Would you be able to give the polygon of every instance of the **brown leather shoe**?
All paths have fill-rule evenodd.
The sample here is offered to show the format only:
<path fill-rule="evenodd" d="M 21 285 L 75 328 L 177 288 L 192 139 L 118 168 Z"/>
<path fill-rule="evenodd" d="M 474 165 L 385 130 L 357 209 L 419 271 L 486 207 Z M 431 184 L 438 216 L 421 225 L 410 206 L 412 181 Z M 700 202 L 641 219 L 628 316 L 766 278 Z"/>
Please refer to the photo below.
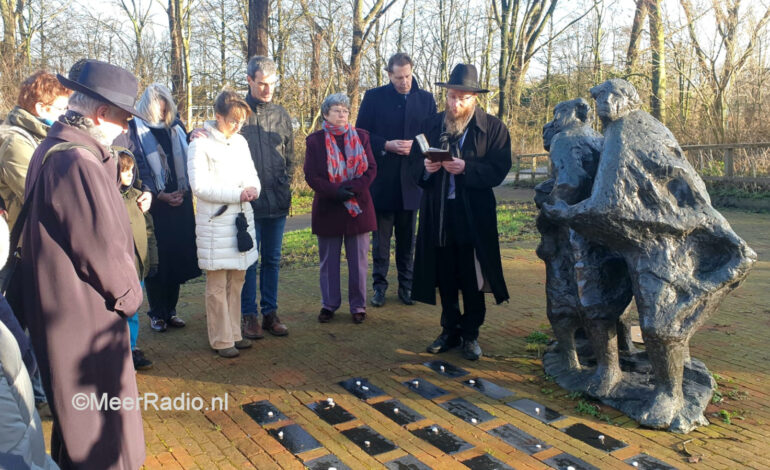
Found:
<path fill-rule="evenodd" d="M 356 324 L 358 324 L 363 323 L 366 317 L 366 313 L 364 312 L 357 312 L 352 314 L 352 321 Z"/>
<path fill-rule="evenodd" d="M 263 315 L 262 329 L 276 336 L 284 336 L 288 335 L 288 328 L 281 322 L 276 313 L 270 313 L 272 314 Z"/>
<path fill-rule="evenodd" d="M 258 320 L 257 315 L 253 315 L 244 315 L 242 318 L 242 333 L 243 337 L 250 339 L 260 339 L 264 338 L 264 333 L 261 325 Z"/>

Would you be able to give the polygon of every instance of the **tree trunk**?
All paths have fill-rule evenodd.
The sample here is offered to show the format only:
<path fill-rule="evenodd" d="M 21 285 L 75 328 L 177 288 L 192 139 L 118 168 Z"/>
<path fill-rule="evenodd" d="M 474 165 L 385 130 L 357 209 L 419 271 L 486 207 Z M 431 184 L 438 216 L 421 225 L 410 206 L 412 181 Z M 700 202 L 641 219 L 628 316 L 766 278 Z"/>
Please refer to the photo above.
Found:
<path fill-rule="evenodd" d="M 181 10 L 180 0 L 169 0 L 167 12 L 169 24 L 169 29 L 171 46 L 170 69 L 172 90 L 172 94 L 181 114 L 186 101 L 186 90 L 184 80 L 184 65 L 183 50 L 184 52 L 183 40 Z"/>
<path fill-rule="evenodd" d="M 665 123 L 666 72 L 665 59 L 665 35 L 664 26 L 662 21 L 660 0 L 649 0 L 649 15 L 650 35 L 652 50 L 652 93 L 650 98 L 651 114 L 660 121 Z"/>
<path fill-rule="evenodd" d="M 256 55 L 268 55 L 268 28 L 269 6 L 269 0 L 249 0 L 249 16 L 247 46 L 247 60 Z"/>
<path fill-rule="evenodd" d="M 636 0 L 636 8 L 632 26 L 626 60 L 626 75 L 633 74 L 638 56 L 638 45 L 644 22 L 644 20 L 647 16 L 647 12 L 648 0 Z"/>

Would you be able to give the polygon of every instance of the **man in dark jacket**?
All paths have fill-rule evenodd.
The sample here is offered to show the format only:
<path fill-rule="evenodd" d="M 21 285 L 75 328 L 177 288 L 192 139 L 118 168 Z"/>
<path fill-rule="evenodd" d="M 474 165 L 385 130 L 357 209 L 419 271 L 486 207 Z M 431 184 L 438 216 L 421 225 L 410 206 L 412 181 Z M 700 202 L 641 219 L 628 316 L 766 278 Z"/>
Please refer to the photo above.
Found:
<path fill-rule="evenodd" d="M 252 339 L 263 338 L 263 329 L 278 337 L 288 335 L 288 329 L 279 319 L 277 313 L 277 303 L 279 268 L 284 227 L 291 203 L 291 186 L 294 170 L 294 154 L 293 131 L 289 115 L 283 107 L 271 102 L 278 80 L 275 61 L 263 56 L 254 56 L 249 60 L 247 68 L 247 80 L 250 91 L 245 99 L 253 111 L 240 132 L 247 141 L 262 187 L 259 199 L 252 201 L 257 247 L 261 259 L 247 269 L 242 295 L 243 336 Z M 259 289 L 261 293 L 260 308 L 257 307 L 257 263 L 261 263 L 259 278 Z M 263 314 L 263 321 L 261 327 L 257 319 L 258 309 Z"/>
<path fill-rule="evenodd" d="M 395 228 L 396 256 L 399 288 L 398 297 L 404 304 L 412 305 L 411 293 L 413 276 L 414 234 L 417 211 L 422 191 L 409 174 L 407 162 L 413 139 L 425 119 L 436 113 L 436 105 L 432 94 L 419 88 L 416 80 L 412 74 L 413 61 L 406 53 L 397 53 L 389 59 L 387 69 L 390 84 L 366 91 L 357 116 L 356 127 L 369 130 L 372 148 L 378 167 L 378 174 L 370 189 L 374 204 L 377 221 L 377 229 L 372 235 L 373 279 L 374 294 L 370 303 L 377 308 L 385 303 L 385 292 L 388 286 L 387 277 L 390 259 L 390 243 L 392 234 Z"/>
<path fill-rule="evenodd" d="M 503 181 L 511 166 L 511 148 L 508 130 L 500 120 L 476 107 L 476 94 L 488 92 L 478 86 L 476 69 L 473 65 L 459 64 L 453 69 L 448 82 L 436 84 L 447 88 L 446 111 L 429 118 L 422 130 L 429 143 L 435 147 L 442 146 L 450 151 L 451 161 L 435 162 L 423 157 L 419 145 L 413 145 L 409 159 L 413 177 L 423 189 L 416 247 L 413 299 L 435 305 L 435 288 L 438 287 L 442 305 L 442 332 L 427 349 L 430 353 L 440 353 L 462 344 L 464 358 L 476 361 L 482 354 L 478 341 L 479 328 L 483 324 L 485 313 L 484 292 L 492 292 L 498 304 L 509 298 L 502 272 L 496 214 L 496 201 L 492 189 Z M 459 307 L 459 290 L 463 295 L 463 315 Z"/>
<path fill-rule="evenodd" d="M 69 110 L 56 121 L 32 157 L 26 183 L 25 194 L 30 207 L 22 239 L 21 275 L 24 312 L 54 419 L 51 441 L 51 454 L 61 468 L 137 469 L 144 463 L 145 450 L 141 413 L 137 405 L 138 391 L 130 353 L 126 317 L 134 314 L 142 302 L 142 292 L 134 265 L 132 236 L 127 213 L 115 181 L 118 168 L 107 147 L 125 129 L 132 114 L 143 117 L 133 108 L 139 83 L 130 72 L 107 63 L 88 60 L 75 81 L 57 75 L 62 85 L 75 91 L 69 99 Z M 124 405 L 117 408 L 99 406 L 92 398 L 110 401 L 117 399 Z M 52 152 L 46 160 L 45 155 L 58 143 L 70 148 Z"/>

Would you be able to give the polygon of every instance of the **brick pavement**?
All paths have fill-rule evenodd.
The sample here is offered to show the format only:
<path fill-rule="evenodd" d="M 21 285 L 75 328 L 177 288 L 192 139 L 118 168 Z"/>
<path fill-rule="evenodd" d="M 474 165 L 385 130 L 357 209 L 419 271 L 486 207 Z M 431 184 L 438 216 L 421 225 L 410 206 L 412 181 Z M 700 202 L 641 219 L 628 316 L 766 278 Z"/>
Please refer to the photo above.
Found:
<path fill-rule="evenodd" d="M 767 338 L 770 331 L 770 292 L 766 288 L 770 271 L 765 256 L 770 250 L 770 242 L 765 235 L 770 228 L 770 215 L 724 212 L 735 228 L 759 254 L 760 261 L 744 286 L 724 301 L 722 308 L 692 339 L 692 356 L 702 359 L 718 379 L 726 402 L 709 406 L 708 417 L 713 424 L 684 436 L 645 429 L 611 409 L 601 406 L 604 421 L 576 412 L 577 401 L 545 378 L 539 360 L 526 350 L 525 337 L 548 322 L 545 316 L 544 268 L 536 257 L 532 240 L 503 247 L 503 265 L 513 301 L 499 306 L 489 305 L 480 341 L 486 355 L 478 362 L 465 361 L 456 350 L 439 357 L 472 373 L 459 379 L 442 376 L 421 364 L 435 358 L 423 350 L 439 331 L 439 306 L 401 306 L 391 288 L 384 308 L 369 308 L 367 322 L 355 326 L 343 308 L 331 324 L 316 323 L 320 299 L 316 268 L 283 270 L 280 277 L 280 316 L 291 329 L 288 338 L 266 337 L 234 360 L 219 359 L 207 346 L 202 279 L 184 285 L 179 309 L 189 326 L 161 334 L 151 332 L 143 313 L 139 344 L 156 364 L 152 370 L 137 375 L 140 393 L 204 398 L 227 397 L 228 409 L 208 411 L 143 411 L 147 450 L 146 469 L 304 468 L 304 463 L 331 454 L 352 469 L 385 468 L 384 463 L 410 454 L 434 469 L 468 468 L 460 462 L 485 454 L 518 469 L 548 468 L 545 461 L 564 452 L 598 468 L 630 468 L 623 460 L 643 452 L 677 468 L 770 468 L 770 387 L 770 349 Z M 435 424 L 474 446 L 470 449 L 448 456 L 410 431 Z M 294 455 L 269 433 L 290 423 L 298 424 L 319 442 L 322 448 Z M 552 446 L 529 456 L 486 431 L 508 423 Z M 371 457 L 341 432 L 363 425 L 370 427 L 399 447 L 395 450 Z M 579 422 L 629 445 L 613 452 L 601 451 L 560 431 Z M 459 396 L 494 416 L 490 422 L 471 424 L 449 413 L 438 405 Z M 530 398 L 563 414 L 566 418 L 548 425 L 506 405 L 507 401 Z M 356 420 L 336 425 L 327 424 L 305 405 L 329 398 L 352 414 Z M 393 397 L 425 418 L 401 427 L 372 406 Z M 260 426 L 240 406 L 266 399 L 289 419 Z M 364 377 L 384 391 L 385 396 L 361 401 L 336 384 L 352 377 Z M 516 393 L 514 397 L 495 400 L 461 383 L 469 377 L 483 377 Z M 449 394 L 432 400 L 425 399 L 400 384 L 417 376 L 445 389 Z M 735 413 L 728 424 L 717 414 L 722 410 Z M 692 465 L 682 450 L 682 444 L 700 462 Z M 45 422 L 45 433 L 50 434 L 50 422 Z"/>

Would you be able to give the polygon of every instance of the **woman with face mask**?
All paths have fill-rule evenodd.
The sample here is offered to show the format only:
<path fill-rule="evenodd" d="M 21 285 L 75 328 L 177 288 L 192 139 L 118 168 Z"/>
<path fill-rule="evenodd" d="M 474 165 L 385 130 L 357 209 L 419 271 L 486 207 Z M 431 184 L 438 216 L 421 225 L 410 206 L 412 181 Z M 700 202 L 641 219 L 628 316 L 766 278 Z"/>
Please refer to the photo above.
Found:
<path fill-rule="evenodd" d="M 56 119 L 66 111 L 68 99 L 71 91 L 61 85 L 53 74 L 43 71 L 38 71 L 22 82 L 16 106 L 8 114 L 4 123 L 0 128 L 0 197 L 3 201 L 9 227 L 12 229 L 23 203 L 25 182 L 30 159 L 34 151 L 47 134 L 50 127 Z"/>

